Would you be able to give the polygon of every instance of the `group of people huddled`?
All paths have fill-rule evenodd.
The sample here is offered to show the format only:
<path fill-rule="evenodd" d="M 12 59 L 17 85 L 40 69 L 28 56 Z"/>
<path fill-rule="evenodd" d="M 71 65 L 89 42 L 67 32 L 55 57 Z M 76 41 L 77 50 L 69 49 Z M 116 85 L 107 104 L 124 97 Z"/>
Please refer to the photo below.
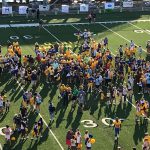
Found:
<path fill-rule="evenodd" d="M 72 109 L 74 110 L 77 103 L 79 103 L 80 110 L 83 113 L 86 103 L 85 94 L 94 92 L 96 95 L 100 96 L 100 100 L 106 102 L 106 104 L 111 106 L 113 104 L 117 105 L 117 103 L 127 102 L 127 100 L 132 100 L 133 90 L 134 92 L 134 87 L 138 87 L 138 94 L 142 95 L 146 93 L 150 93 L 150 62 L 143 58 L 143 50 L 141 46 L 137 47 L 132 40 L 129 45 L 127 44 L 119 46 L 117 54 L 114 56 L 111 49 L 109 47 L 109 39 L 106 37 L 97 42 L 92 35 L 91 32 L 86 29 L 83 31 L 76 34 L 78 38 L 77 44 L 80 50 L 77 54 L 72 52 L 72 48 L 69 43 L 54 43 L 56 44 L 45 43 L 42 45 L 35 43 L 34 51 L 34 55 L 23 55 L 21 47 L 18 41 L 13 42 L 8 45 L 6 53 L 3 53 L 2 47 L 0 45 L 0 76 L 7 72 L 12 75 L 12 80 L 17 80 L 21 85 L 32 84 L 32 88 L 36 88 L 41 81 L 41 77 L 44 76 L 45 80 L 44 84 L 50 85 L 54 84 L 58 84 L 60 94 L 58 98 L 62 100 L 66 108 L 70 101 L 72 101 Z M 21 105 L 21 111 L 27 112 L 29 106 L 33 111 L 34 109 L 38 114 L 40 111 L 40 105 L 42 101 L 42 98 L 37 92 L 33 93 L 31 89 L 31 91 L 24 92 L 23 97 L 23 101 Z M 148 116 L 147 109 L 148 111 L 149 106 L 146 100 L 142 99 L 141 101 L 136 102 L 137 106 L 138 115 Z M 3 99 L 1 95 L 0 99 L 3 103 Z M 143 106 L 143 100 L 144 102 L 144 109 Z"/>
<path fill-rule="evenodd" d="M 91 150 L 92 146 L 92 144 L 94 144 L 96 140 L 94 139 L 92 134 L 90 134 L 88 130 L 85 131 L 84 138 L 83 138 L 79 129 L 76 129 L 76 130 L 74 133 L 72 129 L 71 129 L 67 132 L 66 139 L 66 143 L 68 147 L 68 150 L 81 150 L 82 148 L 82 143 L 84 143 L 86 148 L 86 150 Z"/>

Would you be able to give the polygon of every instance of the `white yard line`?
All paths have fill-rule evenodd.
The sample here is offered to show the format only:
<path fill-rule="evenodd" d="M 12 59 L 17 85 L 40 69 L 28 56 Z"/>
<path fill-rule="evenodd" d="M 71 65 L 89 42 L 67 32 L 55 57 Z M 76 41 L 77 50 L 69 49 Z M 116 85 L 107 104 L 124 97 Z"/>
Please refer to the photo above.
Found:
<path fill-rule="evenodd" d="M 135 108 L 137 107 L 131 102 L 127 99 L 127 102 L 133 106 Z M 72 27 L 78 30 L 80 30 L 78 28 L 71 24 Z M 117 56 L 115 54 L 111 52 L 112 55 L 115 56 Z M 150 118 L 146 117 L 149 121 L 150 121 Z M 114 32 L 113 30 L 112 32 Z M 108 27 L 108 29 L 109 29 L 109 28 Z M 111 30 L 111 29 L 110 28 L 110 30 Z M 117 34 L 118 36 L 118 33 Z"/>
<path fill-rule="evenodd" d="M 150 32 L 147 31 L 137 26 L 130 22 L 127 23 L 130 24 L 130 25 L 135 27 L 140 30 L 150 35 Z"/>
<path fill-rule="evenodd" d="M 99 23 L 99 24 L 108 30 L 112 32 L 123 39 L 130 43 L 130 40 L 129 40 L 123 36 L 109 28 L 103 24 L 101 23 Z M 143 50 L 144 52 L 148 52 L 144 49 Z M 134 45 L 139 46 L 137 44 Z"/>
<path fill-rule="evenodd" d="M 46 31 L 52 36 L 59 42 L 61 43 L 61 41 L 53 34 L 43 26 L 42 28 Z"/>

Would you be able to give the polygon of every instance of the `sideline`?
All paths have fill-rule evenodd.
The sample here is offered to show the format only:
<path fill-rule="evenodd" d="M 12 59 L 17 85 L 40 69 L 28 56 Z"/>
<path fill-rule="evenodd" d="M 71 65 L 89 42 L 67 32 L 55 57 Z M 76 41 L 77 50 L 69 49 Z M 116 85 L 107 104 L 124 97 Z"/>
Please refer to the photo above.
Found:
<path fill-rule="evenodd" d="M 73 23 L 75 22 L 71 23 L 52 23 L 44 24 L 44 26 L 60 26 L 64 25 L 64 26 L 72 24 L 73 25 L 82 25 L 97 24 L 102 23 L 107 24 L 120 23 L 124 23 L 133 22 L 131 23 L 138 22 L 150 22 L 150 20 L 144 20 L 140 19 L 142 20 L 138 20 L 124 21 L 113 21 L 99 22 L 92 23 L 84 22 L 79 22 Z M 39 27 L 39 23 L 28 23 L 24 24 L 10 24 L 12 28 L 13 27 Z M 9 28 L 11 27 L 7 24 L 0 24 L 0 28 Z"/>

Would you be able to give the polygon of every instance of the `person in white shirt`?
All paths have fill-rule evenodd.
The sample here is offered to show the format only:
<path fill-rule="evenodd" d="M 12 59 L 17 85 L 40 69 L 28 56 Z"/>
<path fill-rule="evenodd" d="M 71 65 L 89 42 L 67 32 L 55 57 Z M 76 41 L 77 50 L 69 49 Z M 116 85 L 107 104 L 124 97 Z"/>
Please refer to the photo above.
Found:
<path fill-rule="evenodd" d="M 123 92 L 124 102 L 126 102 L 127 94 L 128 91 L 126 86 L 123 87 Z"/>
<path fill-rule="evenodd" d="M 71 140 L 71 150 L 76 150 L 76 140 L 74 135 Z"/>
<path fill-rule="evenodd" d="M 6 127 L 4 130 L 6 142 L 10 142 L 8 143 L 12 142 L 10 141 L 10 137 L 12 132 L 11 133 L 11 129 L 7 124 Z"/>
<path fill-rule="evenodd" d="M 88 38 L 88 32 L 86 28 L 83 33 L 83 38 L 86 39 Z"/>
<path fill-rule="evenodd" d="M 76 139 L 77 146 L 77 150 L 80 150 L 81 149 L 79 145 L 81 144 L 81 133 L 79 132 L 77 132 Z"/>
<path fill-rule="evenodd" d="M 131 39 L 130 45 L 130 49 L 136 45 L 134 43 Z"/>
<path fill-rule="evenodd" d="M 86 146 L 86 150 L 91 150 L 92 144 L 90 142 L 90 138 L 87 138 Z"/>

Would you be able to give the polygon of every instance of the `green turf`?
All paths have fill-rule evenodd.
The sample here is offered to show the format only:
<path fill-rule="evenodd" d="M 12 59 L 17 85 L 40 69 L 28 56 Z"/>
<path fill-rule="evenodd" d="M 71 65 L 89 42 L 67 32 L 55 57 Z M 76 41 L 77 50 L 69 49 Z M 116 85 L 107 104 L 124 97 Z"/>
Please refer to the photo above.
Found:
<path fill-rule="evenodd" d="M 51 126 L 52 130 L 64 148 L 66 150 L 65 139 L 66 133 L 68 129 L 73 128 L 73 129 L 80 128 L 83 136 L 86 129 L 81 122 L 83 120 L 92 120 L 99 125 L 95 128 L 87 128 L 94 136 L 96 142 L 93 146 L 93 150 L 110 150 L 114 149 L 114 133 L 113 128 L 105 126 L 100 119 L 107 117 L 115 118 L 113 117 L 117 116 L 120 118 L 124 118 L 127 119 L 123 122 L 122 129 L 119 140 L 119 144 L 123 149 L 127 150 L 132 149 L 133 146 L 137 146 L 137 149 L 141 149 L 142 141 L 146 127 L 149 132 L 150 130 L 149 126 L 148 128 L 144 125 L 139 126 L 135 126 L 135 108 L 131 104 L 127 103 L 126 106 L 117 106 L 115 109 L 114 105 L 111 110 L 104 105 L 106 104 L 100 103 L 100 97 L 96 97 L 94 93 L 87 95 L 86 102 L 86 107 L 84 113 L 80 114 L 77 106 L 74 112 L 71 112 L 71 106 L 70 104 L 66 110 L 62 105 L 62 102 L 57 98 L 59 93 L 57 85 L 47 86 L 43 77 L 41 80 L 41 85 L 37 87 L 37 91 L 41 94 L 43 98 L 43 102 L 41 105 L 41 114 L 48 124 L 49 122 L 48 104 L 51 100 L 56 107 L 56 111 L 55 120 L 54 124 Z M 3 46 L 3 54 L 6 50 L 7 41 L 11 35 L 22 37 L 24 35 L 29 35 L 33 36 L 33 40 L 25 40 L 22 38 L 19 39 L 19 44 L 20 42 L 24 54 L 34 54 L 34 43 L 37 42 L 41 44 L 45 42 L 50 42 L 52 43 L 58 41 L 53 36 L 43 29 L 39 31 L 39 29 L 35 27 L 30 27 L 26 28 L 14 28 L 0 29 L 0 33 L 2 33 L 0 36 L 0 41 Z M 0 128 L 7 124 L 12 125 L 12 118 L 14 114 L 18 112 L 19 108 L 22 98 L 22 92 L 20 88 L 14 81 L 10 82 L 8 73 L 5 73 L 0 79 L 0 91 L 4 89 L 7 91 L 7 96 L 11 101 L 11 105 L 10 112 L 4 116 L 0 122 Z M 122 38 L 111 31 L 108 30 L 99 24 L 93 24 L 89 25 L 75 25 L 75 27 L 80 29 L 82 32 L 85 28 L 89 29 L 96 34 L 95 39 L 97 41 L 107 36 L 109 40 L 109 46 L 112 52 L 115 54 L 120 44 L 126 45 L 127 41 Z M 13 149 L 17 150 L 24 149 L 22 150 L 31 149 L 42 149 L 46 150 L 50 149 L 55 150 L 61 150 L 57 143 L 52 136 L 48 131 L 45 125 L 44 130 L 43 138 L 36 142 L 29 139 L 23 143 L 20 142 L 18 137 L 17 143 L 14 143 Z M 135 33 L 134 31 L 136 28 L 126 23 L 124 24 L 120 24 L 103 24 L 107 27 L 129 40 L 133 39 L 136 44 L 144 47 L 146 46 L 146 42 L 149 38 L 149 34 L 145 33 Z M 71 26 L 51 26 L 45 28 L 56 37 L 61 41 L 66 42 L 72 41 L 72 48 L 76 47 L 75 46 L 76 38 L 73 34 L 78 31 Z M 137 26 L 143 29 L 150 29 L 149 23 L 145 22 L 141 23 L 133 23 Z M 35 115 L 30 115 L 30 126 L 29 130 L 31 131 L 34 121 L 40 117 Z M 4 137 L 1 136 L 1 141 L 4 145 Z M 139 98 L 135 92 L 134 94 L 135 99 Z M 16 88 L 16 92 L 12 92 L 12 88 Z M 30 89 L 31 86 L 26 86 L 25 89 Z M 149 99 L 150 97 L 147 95 L 146 99 L 150 100 Z M 7 146 L 3 149 L 9 149 Z M 75 48 L 75 52 L 79 51 Z M 145 57 L 145 52 L 142 56 Z M 132 103 L 135 103 L 134 98 Z"/>

